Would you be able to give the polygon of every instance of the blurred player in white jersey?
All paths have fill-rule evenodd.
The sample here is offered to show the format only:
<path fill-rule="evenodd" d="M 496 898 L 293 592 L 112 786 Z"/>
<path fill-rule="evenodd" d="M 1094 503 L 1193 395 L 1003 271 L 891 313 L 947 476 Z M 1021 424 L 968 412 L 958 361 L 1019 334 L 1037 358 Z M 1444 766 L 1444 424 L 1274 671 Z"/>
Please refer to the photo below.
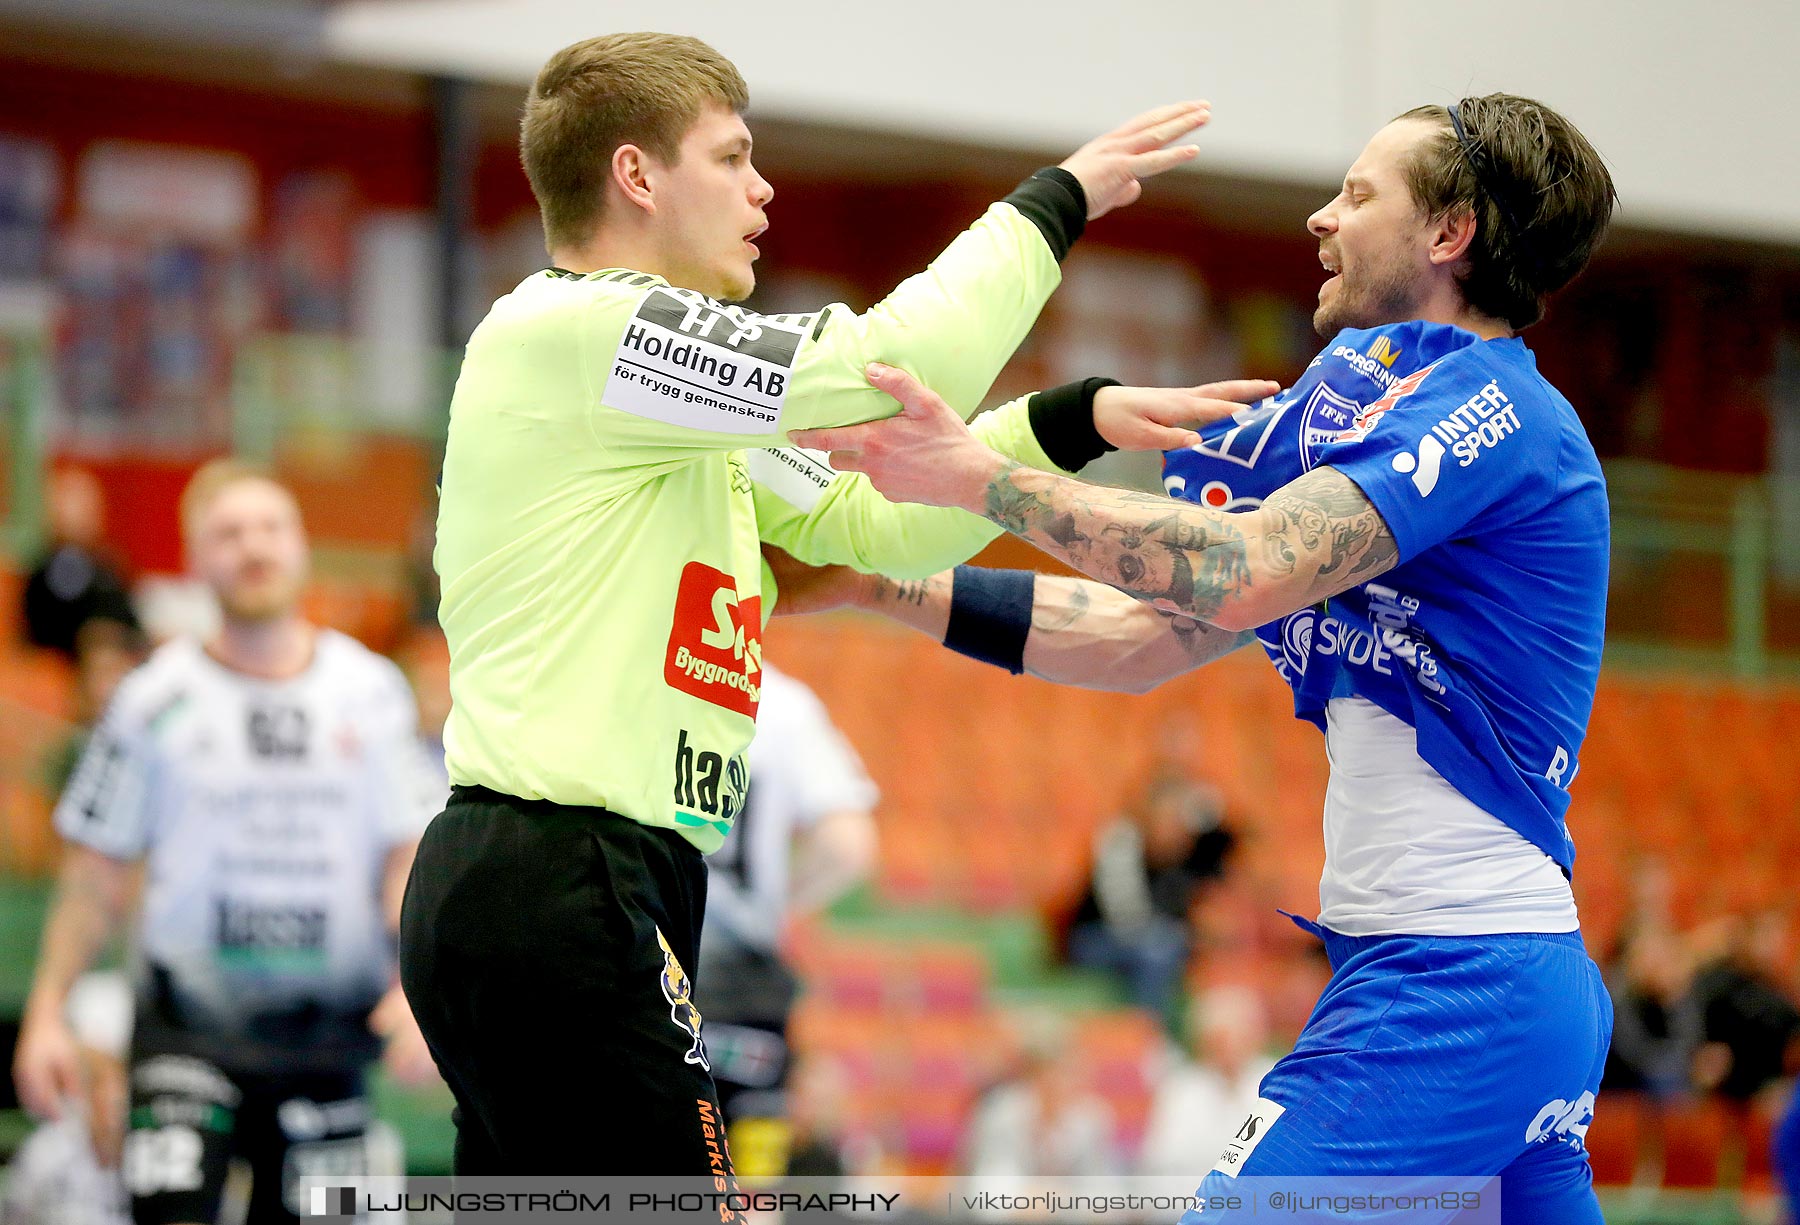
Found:
<path fill-rule="evenodd" d="M 221 460 L 197 473 L 182 501 L 182 524 L 191 566 L 220 602 L 222 628 L 210 642 L 176 638 L 122 683 L 57 808 L 56 825 L 69 844 L 26 1010 L 14 1070 L 22 1103 L 39 1116 L 58 1117 L 81 1092 L 82 1066 L 63 1011 L 71 984 L 133 916 L 136 1011 L 130 1051 L 130 1115 L 121 1164 L 139 1225 L 199 1225 L 216 1219 L 229 1162 L 239 1156 L 252 1167 L 249 1225 L 295 1221 L 301 1177 L 363 1172 L 368 1114 L 363 1075 L 387 1038 L 391 1066 L 403 1079 L 428 1075 L 429 1060 L 396 982 L 392 935 L 417 836 L 444 798 L 424 760 L 413 697 L 396 667 L 342 634 L 312 626 L 297 611 L 309 561 L 299 510 L 289 491 L 251 467 Z"/>
<path fill-rule="evenodd" d="M 786 1024 L 798 984 L 780 955 L 780 941 L 790 917 L 822 909 L 866 877 L 876 857 L 876 831 L 872 812 L 878 793 L 855 750 L 833 724 L 824 705 L 806 685 L 765 663 L 758 729 L 748 754 L 750 783 L 746 804 L 721 848 L 709 858 L 708 891 L 697 981 L 706 1024 L 706 1042 L 738 1174 L 754 1178 L 784 1173 L 789 1145 L 784 1096 L 791 1060 Z"/>

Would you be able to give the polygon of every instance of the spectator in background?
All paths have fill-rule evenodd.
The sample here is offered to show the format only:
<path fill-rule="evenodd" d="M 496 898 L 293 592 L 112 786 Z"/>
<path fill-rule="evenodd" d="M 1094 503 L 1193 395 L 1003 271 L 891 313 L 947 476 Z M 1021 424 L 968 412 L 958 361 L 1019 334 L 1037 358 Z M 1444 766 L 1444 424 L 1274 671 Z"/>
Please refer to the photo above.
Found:
<path fill-rule="evenodd" d="M 1675 930 L 1673 915 L 1673 874 L 1666 860 L 1657 855 L 1645 855 L 1634 859 L 1629 868 L 1629 900 L 1621 927 L 1606 957 L 1608 966 L 1621 964 L 1625 951 L 1635 934 L 1642 931 L 1669 934 Z"/>
<path fill-rule="evenodd" d="M 82 1073 L 82 1092 L 74 1107 L 56 1120 L 42 1124 L 24 1140 L 8 1165 L 4 1198 L 0 1202 L 0 1225 L 130 1225 L 130 1203 L 118 1168 L 125 1125 L 126 1082 L 124 1061 L 131 1027 L 131 994 L 128 982 L 116 973 L 98 972 L 85 975 L 70 989 L 66 1009 L 68 1025 L 78 1045 Z"/>
<path fill-rule="evenodd" d="M 1800 1056 L 1800 1009 L 1781 980 L 1786 919 L 1779 911 L 1766 911 L 1752 917 L 1733 914 L 1720 920 L 1711 941 L 1718 951 L 1704 960 L 1691 986 L 1695 1007 L 1700 1013 L 1704 1040 L 1701 1085 L 1742 1107 L 1786 1074 L 1791 1053 Z"/>
<path fill-rule="evenodd" d="M 1046 1016 L 1023 1027 L 1015 1073 L 987 1092 L 978 1103 L 968 1133 L 966 1166 L 970 1177 L 1070 1177 L 1107 1175 L 1117 1171 L 1112 1114 L 1105 1103 L 1082 1085 L 1078 1063 L 1069 1058 L 1070 1041 L 1065 1020 Z"/>
<path fill-rule="evenodd" d="M 1747 1157 L 1746 1142 L 1753 1111 L 1767 1091 L 1800 1064 L 1800 1011 L 1783 979 L 1787 917 L 1775 909 L 1750 916 L 1731 914 L 1719 919 L 1703 936 L 1700 965 L 1690 992 L 1701 1018 L 1704 1043 L 1696 1056 L 1693 1075 L 1698 1086 L 1719 1096 L 1734 1123 L 1724 1133 L 1718 1168 L 1720 1185 L 1735 1188 L 1742 1184 Z"/>
<path fill-rule="evenodd" d="M 1266 1006 L 1257 991 L 1245 986 L 1217 987 L 1197 995 L 1188 1022 L 1191 1059 L 1182 1058 L 1159 1078 L 1137 1169 L 1143 1175 L 1190 1175 L 1216 1158 L 1238 1121 L 1254 1113 L 1261 1079 L 1275 1064 L 1265 1051 L 1270 1035 Z"/>
<path fill-rule="evenodd" d="M 734 1166 L 741 1177 L 764 1178 L 782 1174 L 790 1146 L 783 1100 L 790 1058 L 786 1029 L 798 982 L 781 958 L 779 944 L 790 917 L 817 911 L 866 878 L 875 860 L 876 832 L 872 811 L 878 795 L 861 762 L 812 690 L 765 662 L 758 729 L 748 754 L 750 784 L 745 805 L 720 849 L 710 856 L 706 905 L 697 979 L 711 1069 L 727 1124 Z"/>
<path fill-rule="evenodd" d="M 1222 795 L 1214 788 L 1166 765 L 1157 771 L 1123 815 L 1104 826 L 1096 835 L 1089 884 L 1074 913 L 1067 943 L 1071 963 L 1114 972 L 1125 982 L 1132 1002 L 1172 1023 L 1193 939 L 1190 912 L 1203 886 L 1223 872 L 1237 837 L 1226 823 Z M 1188 752 L 1197 756 L 1199 745 L 1188 745 Z"/>
<path fill-rule="evenodd" d="M 24 623 L 29 641 L 76 659 L 80 629 L 94 619 L 105 619 L 135 631 L 139 625 L 123 578 L 108 559 L 104 543 L 104 496 L 98 479 L 81 469 L 58 469 L 51 477 L 46 499 L 50 540 L 47 552 L 28 577 L 23 596 Z"/>
<path fill-rule="evenodd" d="M 385 1039 L 389 1069 L 401 1080 L 429 1077 L 431 1063 L 395 978 L 392 935 L 417 836 L 444 796 L 417 743 L 415 702 L 396 667 L 341 634 L 313 627 L 297 611 L 308 563 L 299 510 L 288 491 L 252 468 L 223 460 L 200 470 L 182 499 L 182 525 L 192 565 L 216 595 L 224 620 L 216 639 L 174 639 L 122 683 L 58 806 L 55 823 L 69 844 L 21 1027 L 14 1069 L 21 1102 L 40 1117 L 61 1118 L 83 1086 L 78 1048 L 63 1017 L 71 984 L 136 912 L 137 997 L 130 1061 L 130 1119 L 121 1162 L 139 1225 L 215 1221 L 232 1157 L 246 1158 L 253 1173 L 247 1225 L 293 1225 L 303 1176 L 364 1173 L 369 1115 L 363 1075 Z"/>
<path fill-rule="evenodd" d="M 1616 1021 L 1603 1072 L 1601 1090 L 1639 1093 L 1645 1102 L 1632 1185 L 1643 1190 L 1661 1186 L 1664 1168 L 1665 1109 L 1670 1101 L 1692 1090 L 1691 1069 L 1703 1035 L 1703 1018 L 1690 990 L 1693 980 L 1691 957 L 1679 937 L 1662 925 L 1644 924 L 1623 935 L 1616 958 L 1606 975 Z"/>

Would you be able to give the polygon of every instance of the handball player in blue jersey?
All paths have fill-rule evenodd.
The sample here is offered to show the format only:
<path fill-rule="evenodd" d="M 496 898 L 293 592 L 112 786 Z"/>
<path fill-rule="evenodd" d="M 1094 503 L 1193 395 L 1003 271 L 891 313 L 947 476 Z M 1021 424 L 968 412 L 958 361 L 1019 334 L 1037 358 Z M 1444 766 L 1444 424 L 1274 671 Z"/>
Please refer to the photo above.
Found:
<path fill-rule="evenodd" d="M 1335 972 L 1294 1050 L 1264 1079 L 1256 1112 L 1194 1142 L 1202 1205 L 1185 1223 L 1241 1220 L 1243 1213 L 1212 1207 L 1260 1176 L 1500 1177 L 1507 1222 L 1599 1223 L 1585 1146 L 1612 1020 L 1606 990 L 1582 943 L 1570 880 L 1575 854 L 1564 820 L 1600 666 L 1610 547 L 1602 471 L 1573 407 L 1541 375 L 1519 334 L 1587 263 L 1615 208 L 1612 181 L 1594 148 L 1562 117 L 1530 99 L 1498 94 L 1409 111 L 1373 136 L 1332 201 L 1308 219 L 1326 272 L 1314 324 L 1328 342 L 1298 383 L 1189 437 L 1165 462 L 1170 500 L 1024 469 L 987 450 L 934 394 L 897 369 L 872 368 L 871 380 L 905 404 L 900 418 L 806 436 L 893 498 L 960 507 L 985 516 L 1102 582 L 963 568 L 914 584 L 833 572 L 783 574 L 790 612 L 854 603 L 886 612 L 973 656 L 1064 683 L 1140 691 L 1249 642 L 1254 633 L 1294 692 L 1296 714 L 1324 731 L 1331 769 L 1323 816 L 1327 854 L 1316 920 L 1300 920 L 1324 940 Z M 1045 451 L 1071 471 L 1103 450 L 1108 420 L 1143 393 L 1093 380 L 1082 386 L 1097 432 L 1070 431 Z M 1451 1220 L 1456 1213 L 1426 1210 L 1370 1219 Z"/>

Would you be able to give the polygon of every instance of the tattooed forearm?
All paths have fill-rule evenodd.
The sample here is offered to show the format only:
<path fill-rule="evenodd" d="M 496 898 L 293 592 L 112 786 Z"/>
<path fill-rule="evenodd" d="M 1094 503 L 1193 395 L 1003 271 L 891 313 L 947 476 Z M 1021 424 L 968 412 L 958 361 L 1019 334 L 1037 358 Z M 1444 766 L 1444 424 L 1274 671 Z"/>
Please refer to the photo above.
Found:
<path fill-rule="evenodd" d="M 1227 517 L 1148 494 L 1093 486 L 1008 464 L 998 472 L 986 491 L 985 512 L 988 518 L 1085 572 L 1139 598 L 1204 619 L 1214 616 L 1252 582 L 1244 532 Z"/>
<path fill-rule="evenodd" d="M 1273 494 L 1258 511 L 1232 514 L 1136 492 L 1093 486 L 1008 463 L 997 472 L 984 493 L 987 518 L 1090 575 L 1168 612 L 1236 629 L 1253 626 L 1317 602 L 1387 570 L 1398 560 L 1394 540 L 1381 516 L 1354 482 L 1329 467 L 1316 469 Z"/>
<path fill-rule="evenodd" d="M 1019 486 L 1012 478 L 1026 469 L 1016 462 L 1007 459 L 987 488 L 985 502 L 985 516 L 1012 534 L 1024 535 L 1033 528 L 1049 509 L 1045 503 Z"/>
<path fill-rule="evenodd" d="M 1061 603 L 1051 602 L 1053 598 L 1049 584 L 1040 580 L 1031 623 L 1034 633 L 1056 633 L 1068 630 L 1084 620 L 1093 604 L 1085 585 L 1076 584 Z"/>
<path fill-rule="evenodd" d="M 932 591 L 934 583 L 942 581 L 939 576 L 917 580 L 896 580 L 877 574 L 874 578 L 873 600 L 877 605 L 888 604 L 922 606 Z"/>
<path fill-rule="evenodd" d="M 1228 631 L 1181 615 L 1168 615 L 1168 632 L 1193 666 L 1200 666 L 1254 641 L 1256 635 L 1251 631 Z"/>
<path fill-rule="evenodd" d="M 1222 629 L 1188 617 L 1169 615 L 1111 586 L 1074 577 L 1039 575 L 1035 583 L 1032 625 L 1023 660 L 1028 673 L 1055 683 L 1119 692 L 1142 693 L 1225 654 L 1249 640 L 1249 636 Z"/>
<path fill-rule="evenodd" d="M 1318 549 L 1325 555 L 1317 559 L 1313 585 L 1321 599 L 1337 593 L 1359 581 L 1383 573 L 1398 561 L 1397 545 L 1383 518 L 1356 484 L 1331 468 L 1321 468 L 1281 489 L 1267 501 L 1265 510 L 1326 524 L 1326 540 L 1309 547 Z"/>
<path fill-rule="evenodd" d="M 869 577 L 865 598 L 859 600 L 853 605 L 886 616 L 941 641 L 947 625 L 954 582 L 952 571 L 946 571 L 926 578 L 915 580 L 899 580 L 879 575 Z"/>

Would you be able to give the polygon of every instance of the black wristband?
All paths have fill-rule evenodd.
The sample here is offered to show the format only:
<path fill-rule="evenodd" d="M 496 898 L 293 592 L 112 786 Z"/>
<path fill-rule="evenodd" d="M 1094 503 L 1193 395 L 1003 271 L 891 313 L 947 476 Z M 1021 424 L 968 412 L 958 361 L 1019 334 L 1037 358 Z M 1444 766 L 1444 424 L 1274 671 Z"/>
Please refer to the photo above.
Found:
<path fill-rule="evenodd" d="M 1093 422 L 1093 402 L 1098 391 L 1105 387 L 1120 385 L 1118 380 L 1102 377 L 1091 378 L 1034 393 L 1028 401 L 1028 414 L 1033 434 L 1049 459 L 1065 471 L 1074 472 L 1106 453 L 1116 449 L 1099 434 Z"/>
<path fill-rule="evenodd" d="M 967 656 L 1005 669 L 1015 675 L 1023 672 L 1023 654 L 1030 628 L 1034 596 L 1035 575 L 1032 571 L 992 569 L 963 564 L 954 570 L 950 610 L 943 646 Z"/>
<path fill-rule="evenodd" d="M 1048 167 L 1035 172 L 1005 197 L 1005 202 L 1012 205 L 1038 228 L 1058 261 L 1063 259 L 1085 228 L 1087 205 L 1085 191 L 1076 176 L 1059 167 Z"/>

